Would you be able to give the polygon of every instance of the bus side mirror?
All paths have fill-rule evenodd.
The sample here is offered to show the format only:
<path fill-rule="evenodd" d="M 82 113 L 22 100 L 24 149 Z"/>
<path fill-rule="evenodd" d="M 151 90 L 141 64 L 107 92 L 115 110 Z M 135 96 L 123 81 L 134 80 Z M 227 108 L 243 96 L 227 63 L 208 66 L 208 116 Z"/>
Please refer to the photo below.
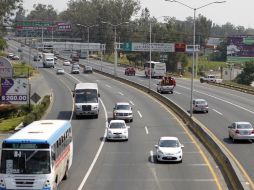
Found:
<path fill-rule="evenodd" d="M 56 155 L 53 151 L 52 153 L 52 159 L 55 160 L 56 160 Z"/>
<path fill-rule="evenodd" d="M 98 97 L 100 97 L 100 93 L 98 93 Z"/>

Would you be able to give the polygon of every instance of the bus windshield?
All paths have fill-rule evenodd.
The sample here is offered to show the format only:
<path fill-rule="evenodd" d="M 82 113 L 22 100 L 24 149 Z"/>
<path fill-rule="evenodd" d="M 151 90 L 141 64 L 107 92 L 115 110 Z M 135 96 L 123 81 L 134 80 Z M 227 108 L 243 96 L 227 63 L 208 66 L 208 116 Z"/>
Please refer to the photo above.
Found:
<path fill-rule="evenodd" d="M 81 90 L 76 90 L 75 93 L 76 94 L 75 98 L 75 102 L 78 103 L 98 103 L 98 99 L 97 90 L 95 89 L 83 89 Z"/>
<path fill-rule="evenodd" d="M 1 161 L 1 173 L 10 174 L 49 174 L 51 170 L 50 167 L 50 153 L 49 151 L 41 150 L 22 150 L 18 149 L 20 150 L 2 150 Z"/>

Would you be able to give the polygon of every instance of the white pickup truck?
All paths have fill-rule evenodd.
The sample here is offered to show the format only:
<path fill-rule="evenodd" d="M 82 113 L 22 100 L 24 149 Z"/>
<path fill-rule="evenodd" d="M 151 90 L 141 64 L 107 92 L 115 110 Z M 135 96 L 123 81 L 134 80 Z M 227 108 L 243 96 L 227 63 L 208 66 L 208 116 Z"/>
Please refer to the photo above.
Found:
<path fill-rule="evenodd" d="M 162 93 L 169 93 L 173 94 L 174 88 L 176 86 L 176 82 L 174 78 L 169 76 L 165 77 L 163 77 L 163 78 L 157 85 L 157 92 Z"/>
<path fill-rule="evenodd" d="M 200 79 L 201 84 L 202 83 L 206 82 L 207 83 L 222 83 L 222 79 L 218 78 L 217 79 L 215 75 L 206 75 L 208 76 L 202 77 Z"/>

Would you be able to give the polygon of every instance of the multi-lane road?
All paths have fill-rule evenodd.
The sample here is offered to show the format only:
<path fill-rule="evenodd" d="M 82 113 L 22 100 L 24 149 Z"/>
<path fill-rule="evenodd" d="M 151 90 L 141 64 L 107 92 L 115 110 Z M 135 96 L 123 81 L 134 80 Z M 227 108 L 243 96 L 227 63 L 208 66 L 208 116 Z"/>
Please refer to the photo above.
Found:
<path fill-rule="evenodd" d="M 234 143 L 228 138 L 228 126 L 235 121 L 248 121 L 254 124 L 254 104 L 253 95 L 248 94 L 241 92 L 210 85 L 205 83 L 201 84 L 198 80 L 194 80 L 194 90 L 193 94 L 194 98 L 202 98 L 207 100 L 209 105 L 209 114 L 194 114 L 193 117 L 197 119 L 214 134 L 218 141 L 228 152 L 242 171 L 244 174 L 246 171 L 246 177 L 250 183 L 250 184 L 254 189 L 253 182 L 254 176 L 253 161 L 254 144 L 248 141 L 245 141 Z M 186 79 L 177 78 L 177 83 L 174 94 L 163 95 L 172 101 L 188 112 L 190 105 L 190 81 Z M 137 72 L 137 76 L 124 76 L 124 69 L 119 67 L 117 71 L 119 77 L 123 77 L 141 84 L 147 86 L 149 85 L 149 80 L 144 77 L 143 71 Z M 101 63 L 101 61 L 90 60 L 90 64 L 99 70 L 113 74 L 114 65 L 107 63 Z M 155 91 L 158 80 L 154 79 L 152 81 L 151 88 Z M 83 64 L 87 64 L 85 60 Z"/>
<path fill-rule="evenodd" d="M 74 144 L 74 160 L 70 172 L 69 179 L 61 183 L 59 189 L 67 190 L 72 189 L 117 189 L 147 189 L 151 190 L 164 189 L 177 189 L 181 190 L 190 189 L 205 189 L 209 190 L 220 189 L 227 189 L 220 171 L 209 154 L 204 148 L 174 114 L 159 102 L 140 91 L 122 83 L 98 74 L 84 74 L 74 75 L 70 74 L 70 67 L 64 67 L 66 72 L 65 75 L 56 75 L 55 69 L 50 69 L 38 68 L 54 94 L 52 107 L 48 113 L 46 119 L 62 119 L 71 120 L 73 128 Z M 74 84 L 80 82 L 96 82 L 98 83 L 101 96 L 100 101 L 101 109 L 100 114 L 98 119 L 88 119 L 78 120 L 72 119 L 73 107 L 72 91 L 74 87 Z M 134 114 L 134 123 L 128 123 L 130 126 L 129 142 L 109 142 L 105 141 L 105 128 L 108 122 L 112 117 L 112 112 L 114 104 L 119 101 L 128 101 L 132 105 Z M 155 156 L 155 151 L 154 147 L 160 136 L 177 136 L 184 145 L 184 154 L 183 163 L 179 164 L 165 164 L 157 163 Z M 29 53 L 28 48 L 23 48 L 24 58 L 28 60 L 27 54 Z M 15 49 L 19 44 L 12 42 L 10 48 Z M 57 65 L 63 67 L 60 60 Z M 140 76 L 140 80 L 148 81 Z M 182 99 L 188 99 L 187 95 Z M 36 64 L 32 60 L 31 64 Z"/>

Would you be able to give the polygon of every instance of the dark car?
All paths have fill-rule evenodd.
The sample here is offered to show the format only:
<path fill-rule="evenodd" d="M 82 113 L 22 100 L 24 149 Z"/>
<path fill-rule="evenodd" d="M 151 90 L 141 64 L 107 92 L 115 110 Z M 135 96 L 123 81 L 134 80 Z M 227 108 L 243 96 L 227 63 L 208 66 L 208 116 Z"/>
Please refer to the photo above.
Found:
<path fill-rule="evenodd" d="M 83 70 L 83 73 L 93 73 L 93 68 L 90 66 L 85 66 Z"/>
<path fill-rule="evenodd" d="M 38 55 L 34 55 L 33 60 L 34 61 L 40 61 L 40 59 Z"/>
<path fill-rule="evenodd" d="M 131 75 L 135 76 L 135 69 L 132 67 L 127 67 L 125 70 L 125 75 Z"/>

